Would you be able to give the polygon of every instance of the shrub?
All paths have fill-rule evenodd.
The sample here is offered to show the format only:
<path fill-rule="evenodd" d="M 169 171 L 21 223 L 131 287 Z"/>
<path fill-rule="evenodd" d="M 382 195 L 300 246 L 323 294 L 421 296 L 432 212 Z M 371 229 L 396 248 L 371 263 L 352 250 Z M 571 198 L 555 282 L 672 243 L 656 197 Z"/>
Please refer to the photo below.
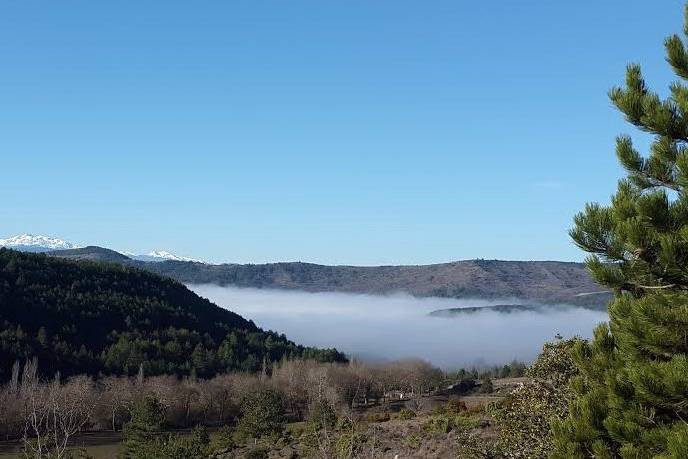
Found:
<path fill-rule="evenodd" d="M 532 378 L 548 381 L 553 385 L 558 387 L 566 384 L 580 372 L 575 364 L 572 352 L 578 343 L 584 342 L 579 338 L 574 338 L 567 340 L 559 338 L 556 341 L 545 343 L 541 353 L 531 367 L 526 370 L 526 375 Z"/>
<path fill-rule="evenodd" d="M 224 425 L 219 429 L 215 438 L 213 444 L 214 449 L 233 449 L 236 445 L 234 438 L 235 431 L 232 427 L 228 425 Z"/>
<path fill-rule="evenodd" d="M 310 407 L 308 420 L 316 424 L 318 428 L 333 428 L 337 422 L 337 416 L 335 411 L 331 404 L 324 400 L 314 402 Z"/>
<path fill-rule="evenodd" d="M 364 445 L 366 440 L 364 436 L 358 432 L 352 431 L 354 432 L 341 433 L 338 437 L 335 443 L 335 457 L 342 459 L 346 459 L 358 456 Z"/>
<path fill-rule="evenodd" d="M 154 446 L 156 450 L 154 457 L 157 459 L 206 459 L 209 455 L 209 440 L 207 435 L 194 433 L 190 436 L 174 435 L 169 435 L 162 441 L 155 442 Z"/>
<path fill-rule="evenodd" d="M 482 422 L 478 416 L 468 416 L 464 414 L 454 415 L 443 414 L 434 416 L 423 425 L 423 430 L 428 433 L 434 433 L 445 434 L 455 430 L 473 429 L 481 426 Z"/>
<path fill-rule="evenodd" d="M 376 413 L 370 413 L 365 416 L 365 420 L 369 422 L 376 423 L 386 422 L 390 420 L 391 418 L 390 414 L 387 412 L 378 412 Z"/>
<path fill-rule="evenodd" d="M 403 420 L 409 420 L 415 417 L 416 417 L 416 413 L 414 411 L 407 408 L 402 408 L 399 412 L 397 416 L 398 419 Z"/>
<path fill-rule="evenodd" d="M 494 389 L 492 381 L 490 378 L 487 378 L 483 380 L 479 390 L 480 392 L 485 394 L 494 392 Z"/>
<path fill-rule="evenodd" d="M 436 433 L 445 434 L 451 431 L 453 426 L 451 421 L 448 416 L 443 415 L 441 416 L 434 416 L 423 425 L 423 431 L 430 433 Z"/>
<path fill-rule="evenodd" d="M 480 418 L 476 416 L 458 415 L 451 418 L 453 429 L 472 429 L 480 427 L 483 424 Z"/>
<path fill-rule="evenodd" d="M 404 446 L 410 449 L 416 449 L 420 448 L 421 444 L 421 439 L 418 435 L 414 434 L 411 434 L 404 438 L 403 442 L 402 442 Z"/>
<path fill-rule="evenodd" d="M 545 458 L 551 450 L 553 438 L 551 426 L 552 422 L 564 418 L 568 412 L 568 407 L 572 397 L 569 381 L 577 372 L 571 353 L 573 348 L 581 339 L 574 338 L 545 344 L 542 352 L 527 373 L 533 380 L 522 384 L 501 402 L 488 408 L 494 418 L 499 431 L 499 447 L 510 457 Z"/>
<path fill-rule="evenodd" d="M 200 444 L 207 444 L 210 442 L 210 438 L 207 427 L 203 425 L 197 425 L 192 431 L 192 437 L 194 441 Z"/>
<path fill-rule="evenodd" d="M 509 456 L 503 453 L 495 442 L 489 438 L 484 438 L 474 432 L 467 430 L 459 430 L 457 433 L 457 452 L 459 458 L 474 458 L 487 459 L 509 457 L 521 457 L 519 456 Z"/>
<path fill-rule="evenodd" d="M 445 405 L 440 407 L 436 410 L 436 414 L 440 414 L 455 415 L 467 411 L 467 407 L 464 401 L 457 398 L 448 400 Z"/>

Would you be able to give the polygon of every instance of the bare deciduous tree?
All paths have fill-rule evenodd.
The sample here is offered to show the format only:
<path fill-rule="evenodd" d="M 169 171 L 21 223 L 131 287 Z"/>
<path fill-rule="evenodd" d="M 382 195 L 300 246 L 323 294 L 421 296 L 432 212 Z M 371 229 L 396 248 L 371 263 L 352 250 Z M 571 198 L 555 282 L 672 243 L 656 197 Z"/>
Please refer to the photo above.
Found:
<path fill-rule="evenodd" d="M 25 364 L 21 382 L 20 393 L 24 407 L 24 440 L 25 450 L 33 457 L 39 459 L 47 457 L 59 459 L 65 457 L 70 439 L 81 430 L 90 420 L 95 404 L 92 380 L 84 375 L 70 379 L 67 383 L 61 384 L 58 374 L 52 382 L 43 385 L 37 376 L 37 364 L 34 360 Z"/>

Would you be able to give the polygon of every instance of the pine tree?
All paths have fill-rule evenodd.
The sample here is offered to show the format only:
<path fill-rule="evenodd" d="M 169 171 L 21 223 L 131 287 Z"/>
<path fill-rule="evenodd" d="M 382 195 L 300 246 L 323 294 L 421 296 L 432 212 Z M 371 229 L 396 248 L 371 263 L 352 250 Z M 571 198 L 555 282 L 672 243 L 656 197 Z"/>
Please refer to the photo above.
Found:
<path fill-rule="evenodd" d="M 151 459 L 160 457 L 159 450 L 158 438 L 162 429 L 165 418 L 165 408 L 156 397 L 146 396 L 140 401 L 134 404 L 131 411 L 131 419 L 123 426 L 123 450 L 122 457 L 128 459 Z"/>
<path fill-rule="evenodd" d="M 267 435 L 280 432 L 284 424 L 284 399 L 280 393 L 272 389 L 261 389 L 246 396 L 241 402 L 241 410 L 242 416 L 238 424 L 237 429 L 241 436 L 254 439 L 263 435 Z"/>
<path fill-rule="evenodd" d="M 649 154 L 642 157 L 628 136 L 618 137 L 616 147 L 617 156 L 628 176 L 621 180 L 609 207 L 590 203 L 574 220 L 574 226 L 570 233 L 575 243 L 591 255 L 586 262 L 596 281 L 615 290 L 615 298 L 609 306 L 609 324 L 597 327 L 592 342 L 576 345 L 575 356 L 581 375 L 572 382 L 576 395 L 567 419 L 554 424 L 555 445 L 552 458 L 688 458 L 688 235 L 688 56 L 683 39 L 675 34 L 665 40 L 667 60 L 680 80 L 670 86 L 670 95 L 664 100 L 648 89 L 639 65 L 628 65 L 625 88 L 613 88 L 609 94 L 612 102 L 632 125 L 653 136 Z M 684 33 L 688 38 L 688 5 L 685 11 Z"/>

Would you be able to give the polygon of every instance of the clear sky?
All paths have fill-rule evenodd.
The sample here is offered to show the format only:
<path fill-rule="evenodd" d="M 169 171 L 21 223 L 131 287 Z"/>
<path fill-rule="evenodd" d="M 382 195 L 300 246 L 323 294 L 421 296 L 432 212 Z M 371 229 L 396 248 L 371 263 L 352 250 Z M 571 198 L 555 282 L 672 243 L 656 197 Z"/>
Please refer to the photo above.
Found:
<path fill-rule="evenodd" d="M 605 92 L 623 81 L 626 63 L 640 62 L 651 86 L 664 93 L 673 76 L 664 62 L 663 38 L 682 29 L 682 2 L 673 0 L 512 1 L 178 1 L 64 1 L 2 2 L 0 12 L 0 238 L 24 232 L 57 236 L 74 242 L 142 252 L 158 248 L 213 261 L 254 262 L 297 260 L 341 264 L 427 263 L 472 258 L 581 260 L 583 255 L 566 236 L 573 215 L 588 201 L 607 201 L 621 175 L 612 150 L 618 133 L 636 133 L 610 105 Z"/>

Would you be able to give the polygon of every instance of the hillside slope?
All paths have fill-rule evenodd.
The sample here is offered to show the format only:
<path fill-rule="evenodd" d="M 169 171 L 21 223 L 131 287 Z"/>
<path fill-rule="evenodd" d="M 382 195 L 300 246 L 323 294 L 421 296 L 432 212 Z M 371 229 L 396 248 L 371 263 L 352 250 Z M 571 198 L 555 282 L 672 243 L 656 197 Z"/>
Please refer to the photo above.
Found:
<path fill-rule="evenodd" d="M 470 260 L 428 265 L 358 267 L 354 266 L 330 266 L 298 262 L 259 264 L 225 264 L 215 265 L 182 261 L 168 261 L 149 263 L 131 259 L 111 250 L 94 247 L 87 248 L 51 252 L 50 256 L 95 259 L 121 263 L 147 270 L 189 284 L 211 283 L 226 286 L 258 288 L 293 289 L 314 292 L 340 292 L 374 294 L 406 293 L 419 297 L 431 297 L 504 299 L 517 298 L 526 301 L 547 304 L 566 303 L 601 309 L 605 308 L 612 294 L 596 285 L 582 263 L 550 261 L 524 261 Z"/>
<path fill-rule="evenodd" d="M 403 292 L 419 297 L 484 298 L 494 299 L 505 298 L 515 298 L 544 303 L 568 303 L 603 307 L 610 296 L 595 284 L 582 264 L 550 261 L 510 261 L 470 260 L 433 265 L 361 267 L 349 266 L 327 266 L 297 262 L 254 265 L 208 265 L 166 261 L 144 268 L 186 283 L 211 283 L 244 287 L 295 289 L 317 292 L 328 291 L 374 294 L 384 294 Z"/>
<path fill-rule="evenodd" d="M 281 335 L 261 330 L 253 323 L 198 296 L 177 281 L 123 265 L 59 259 L 41 254 L 29 254 L 0 248 L 0 380 L 5 379 L 14 361 L 37 357 L 44 375 L 59 371 L 64 374 L 89 373 L 133 374 L 142 365 L 148 374 L 188 374 L 192 372 L 206 377 L 225 370 L 257 370 L 265 359 L 278 360 L 285 356 L 304 356 L 326 361 L 343 360 L 344 356 L 333 350 L 320 350 L 298 346 Z"/>

